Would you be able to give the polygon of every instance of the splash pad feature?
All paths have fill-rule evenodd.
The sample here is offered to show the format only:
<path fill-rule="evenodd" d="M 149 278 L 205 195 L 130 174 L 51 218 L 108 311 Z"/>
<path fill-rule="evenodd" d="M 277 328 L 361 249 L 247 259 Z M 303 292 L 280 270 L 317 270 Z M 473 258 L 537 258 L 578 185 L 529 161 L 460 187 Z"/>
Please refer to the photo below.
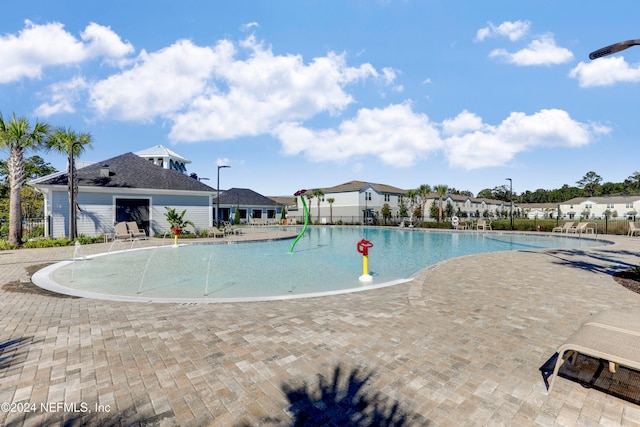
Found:
<path fill-rule="evenodd" d="M 368 253 L 369 248 L 373 247 L 373 243 L 365 239 L 363 239 L 358 242 L 357 247 L 357 251 L 363 255 L 362 259 L 363 265 L 362 270 L 363 272 L 359 279 L 360 282 L 369 283 L 373 281 L 373 277 L 369 274 Z"/>
<path fill-rule="evenodd" d="M 305 201 L 303 196 L 308 190 L 303 189 L 298 191 L 293 195 L 296 197 L 300 197 L 303 205 L 304 217 L 304 226 L 299 234 L 292 243 L 289 250 L 289 253 L 293 253 L 293 250 L 296 244 L 305 233 L 308 225 L 309 219 L 309 211 Z"/>

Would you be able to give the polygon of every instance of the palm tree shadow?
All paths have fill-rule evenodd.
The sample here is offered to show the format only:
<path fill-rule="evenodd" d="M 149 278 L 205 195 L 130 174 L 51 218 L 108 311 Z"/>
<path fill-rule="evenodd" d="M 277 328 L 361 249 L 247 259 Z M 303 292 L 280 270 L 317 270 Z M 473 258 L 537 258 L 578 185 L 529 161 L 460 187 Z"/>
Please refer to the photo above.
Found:
<path fill-rule="evenodd" d="M 317 374 L 318 382 L 316 386 L 311 387 L 305 382 L 296 387 L 286 384 L 281 386 L 289 401 L 289 413 L 293 415 L 292 427 L 313 426 L 342 426 L 346 427 L 383 426 L 397 426 L 426 425 L 430 423 L 419 415 L 410 413 L 402 408 L 398 402 L 385 397 L 380 392 L 370 393 L 365 387 L 373 375 L 371 371 L 366 372 L 356 368 L 349 373 L 344 375 L 340 366 L 336 366 L 333 371 L 332 378 L 328 379 L 321 374 Z"/>

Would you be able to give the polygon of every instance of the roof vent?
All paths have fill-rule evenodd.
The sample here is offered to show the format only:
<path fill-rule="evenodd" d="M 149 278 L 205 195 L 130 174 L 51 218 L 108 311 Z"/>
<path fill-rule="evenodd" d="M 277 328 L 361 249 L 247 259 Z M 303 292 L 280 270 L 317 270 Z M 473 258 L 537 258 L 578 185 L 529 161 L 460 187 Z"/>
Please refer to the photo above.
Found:
<path fill-rule="evenodd" d="M 100 169 L 100 176 L 103 177 L 108 177 L 110 176 L 110 172 L 109 167 L 107 164 L 103 164 Z"/>

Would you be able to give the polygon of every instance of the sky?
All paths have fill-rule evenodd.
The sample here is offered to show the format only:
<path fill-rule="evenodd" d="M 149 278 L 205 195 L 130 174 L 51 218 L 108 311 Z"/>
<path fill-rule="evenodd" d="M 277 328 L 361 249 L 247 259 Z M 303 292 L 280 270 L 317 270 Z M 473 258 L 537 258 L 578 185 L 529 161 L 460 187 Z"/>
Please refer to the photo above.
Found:
<path fill-rule="evenodd" d="M 94 145 L 79 160 L 96 162 L 161 144 L 192 161 L 186 168 L 216 188 L 218 165 L 231 166 L 220 170 L 220 188 L 248 188 L 268 196 L 290 195 L 303 188 L 329 187 L 357 179 L 406 189 L 443 184 L 474 193 L 512 183 L 514 193 L 572 186 L 591 170 L 608 182 L 621 182 L 640 170 L 640 46 L 591 61 L 587 54 L 606 45 L 639 37 L 640 1 L 619 0 L 614 7 L 604 7 L 601 1 L 514 0 L 481 2 L 448 0 L 260 0 L 231 2 L 146 0 L 74 1 L 26 0 L 4 4 L 0 22 L 0 112 L 7 121 L 13 115 L 93 135 Z M 31 152 L 26 155 L 38 154 L 59 170 L 66 168 L 66 157 L 54 153 Z"/>

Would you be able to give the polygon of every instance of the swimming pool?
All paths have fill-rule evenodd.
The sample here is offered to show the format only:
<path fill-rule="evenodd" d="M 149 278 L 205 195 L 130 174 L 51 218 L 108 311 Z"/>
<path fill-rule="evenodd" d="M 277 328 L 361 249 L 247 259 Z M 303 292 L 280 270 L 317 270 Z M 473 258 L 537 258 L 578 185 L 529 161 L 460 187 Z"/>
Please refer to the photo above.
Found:
<path fill-rule="evenodd" d="M 486 252 L 546 248 L 574 248 L 600 246 L 607 243 L 597 240 L 534 234 L 463 232 L 433 232 L 411 229 L 364 227 L 311 227 L 295 247 L 293 253 L 289 253 L 290 240 L 233 244 L 190 244 L 177 247 L 166 246 L 103 254 L 76 261 L 62 262 L 39 271 L 32 279 L 37 285 L 56 292 L 94 298 L 131 301 L 179 302 L 218 302 L 251 301 L 315 296 L 387 286 L 408 281 L 420 270 L 449 258 Z M 369 250 L 369 268 L 374 280 L 372 284 L 362 285 L 358 279 L 362 272 L 362 255 L 357 252 L 356 245 L 363 238 L 372 242 L 374 246 Z"/>

